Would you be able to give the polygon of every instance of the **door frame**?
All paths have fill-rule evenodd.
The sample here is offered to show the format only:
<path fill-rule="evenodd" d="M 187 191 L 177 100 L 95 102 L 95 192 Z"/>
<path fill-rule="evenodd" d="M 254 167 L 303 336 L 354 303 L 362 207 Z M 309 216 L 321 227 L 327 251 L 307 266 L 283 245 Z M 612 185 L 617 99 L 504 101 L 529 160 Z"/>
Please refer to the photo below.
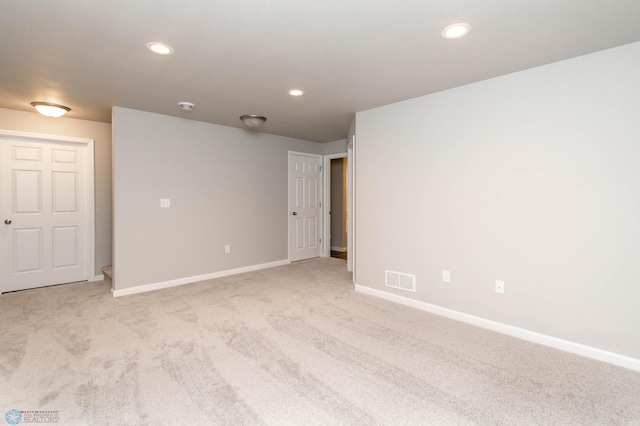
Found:
<path fill-rule="evenodd" d="M 321 209 L 323 209 L 325 201 L 324 182 L 325 169 L 322 155 L 297 151 L 288 151 L 287 160 L 287 240 L 287 254 L 289 262 L 291 262 L 291 254 L 292 250 L 291 243 L 291 228 L 290 224 L 291 216 L 291 193 L 290 195 L 291 181 L 292 177 L 290 171 L 290 166 L 291 156 L 294 155 L 313 157 L 319 159 L 321 163 L 320 178 L 320 187 L 319 192 L 324 195 L 321 201 Z M 318 234 L 322 236 L 322 241 L 320 244 L 320 257 L 326 257 L 326 240 L 324 236 L 325 223 L 324 216 L 321 211 L 319 229 Z"/>
<path fill-rule="evenodd" d="M 348 162 L 347 177 L 348 216 L 347 243 L 347 271 L 353 272 L 355 284 L 355 253 L 356 249 L 355 244 L 355 134 L 347 144 L 347 152 L 335 154 L 324 155 L 324 161 L 323 170 L 330 171 L 331 159 L 347 158 Z M 324 204 L 323 209 L 323 223 L 324 227 L 323 238 L 327 243 L 323 248 L 323 257 L 330 257 L 330 240 L 329 235 L 330 231 L 329 220 L 330 198 L 331 200 L 330 187 L 330 173 L 326 172 L 323 179 L 324 187 L 323 200 Z"/>
<path fill-rule="evenodd" d="M 355 171 L 356 161 L 356 135 L 354 134 L 348 142 L 347 148 L 348 168 L 348 232 L 348 237 L 347 270 L 352 273 L 353 284 L 356 284 L 356 270 L 355 266 L 356 252 L 356 202 L 356 175 Z"/>
<path fill-rule="evenodd" d="M 322 257 L 330 257 L 331 253 L 330 236 L 331 227 L 330 222 L 331 194 L 331 161 L 335 159 L 347 158 L 347 152 L 335 154 L 324 155 L 323 168 L 324 175 L 323 178 L 323 207 L 322 205 L 323 212 L 322 216 L 323 228 L 323 241 L 327 244 L 323 244 Z M 349 257 L 349 251 L 347 248 L 347 257 Z"/>
<path fill-rule="evenodd" d="M 42 143 L 62 143 L 84 145 L 86 150 L 85 172 L 86 174 L 86 200 L 87 204 L 86 209 L 87 237 L 87 262 L 86 281 L 96 281 L 95 268 L 95 182 L 94 166 L 95 158 L 94 154 L 95 148 L 95 141 L 91 139 L 54 135 L 26 132 L 6 130 L 0 129 L 0 143 L 11 140 L 17 140 Z M 0 293 L 2 292 L 2 288 L 0 288 Z"/>

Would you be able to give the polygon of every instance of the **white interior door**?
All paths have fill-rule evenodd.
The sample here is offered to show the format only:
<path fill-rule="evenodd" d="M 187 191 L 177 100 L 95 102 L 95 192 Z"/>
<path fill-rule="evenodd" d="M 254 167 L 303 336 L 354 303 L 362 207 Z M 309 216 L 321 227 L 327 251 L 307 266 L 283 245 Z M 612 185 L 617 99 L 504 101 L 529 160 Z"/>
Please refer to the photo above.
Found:
<path fill-rule="evenodd" d="M 321 244 L 321 156 L 309 154 L 289 153 L 289 258 L 291 262 L 320 256 Z"/>
<path fill-rule="evenodd" d="M 86 173 L 87 145 L 52 141 L 36 141 L 17 138 L 0 140 L 0 239 L 0 257 L 1 261 L 0 282 L 0 292 L 12 291 L 63 283 L 87 280 L 87 241 L 87 198 L 88 194 Z"/>

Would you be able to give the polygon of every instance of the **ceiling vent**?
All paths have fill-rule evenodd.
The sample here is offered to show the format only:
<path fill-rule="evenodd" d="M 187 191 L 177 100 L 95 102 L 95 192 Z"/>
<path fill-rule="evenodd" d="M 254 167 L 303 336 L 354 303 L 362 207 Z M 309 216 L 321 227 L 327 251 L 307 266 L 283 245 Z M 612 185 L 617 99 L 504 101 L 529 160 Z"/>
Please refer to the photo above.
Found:
<path fill-rule="evenodd" d="M 414 292 L 416 291 L 415 284 L 415 275 L 408 274 L 395 272 L 386 270 L 385 273 L 385 286 L 402 290 Z"/>

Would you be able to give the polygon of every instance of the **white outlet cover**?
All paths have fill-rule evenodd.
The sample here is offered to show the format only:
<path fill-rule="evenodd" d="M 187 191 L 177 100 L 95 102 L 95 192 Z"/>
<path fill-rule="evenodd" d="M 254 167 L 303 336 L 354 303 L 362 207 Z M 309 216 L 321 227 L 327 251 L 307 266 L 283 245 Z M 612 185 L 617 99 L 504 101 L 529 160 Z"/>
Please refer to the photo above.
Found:
<path fill-rule="evenodd" d="M 225 245 L 225 253 L 230 253 L 231 249 L 230 245 Z"/>
<path fill-rule="evenodd" d="M 504 294 L 505 292 L 505 282 L 500 280 L 496 280 L 495 283 L 495 292 L 500 294 Z"/>
<path fill-rule="evenodd" d="M 443 270 L 442 273 L 442 281 L 448 283 L 450 282 L 450 271 L 446 270 Z"/>
<path fill-rule="evenodd" d="M 170 199 L 160 199 L 160 207 L 163 208 L 169 208 L 170 206 Z"/>

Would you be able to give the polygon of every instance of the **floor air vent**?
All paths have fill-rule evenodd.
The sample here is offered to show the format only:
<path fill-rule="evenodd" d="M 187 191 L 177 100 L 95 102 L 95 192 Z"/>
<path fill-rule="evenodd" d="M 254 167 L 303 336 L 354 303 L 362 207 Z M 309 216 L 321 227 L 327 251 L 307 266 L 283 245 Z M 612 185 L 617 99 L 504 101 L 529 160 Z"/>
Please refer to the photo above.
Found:
<path fill-rule="evenodd" d="M 385 270 L 386 275 L 385 284 L 388 287 L 404 290 L 408 291 L 415 292 L 415 275 L 401 273 Z"/>

